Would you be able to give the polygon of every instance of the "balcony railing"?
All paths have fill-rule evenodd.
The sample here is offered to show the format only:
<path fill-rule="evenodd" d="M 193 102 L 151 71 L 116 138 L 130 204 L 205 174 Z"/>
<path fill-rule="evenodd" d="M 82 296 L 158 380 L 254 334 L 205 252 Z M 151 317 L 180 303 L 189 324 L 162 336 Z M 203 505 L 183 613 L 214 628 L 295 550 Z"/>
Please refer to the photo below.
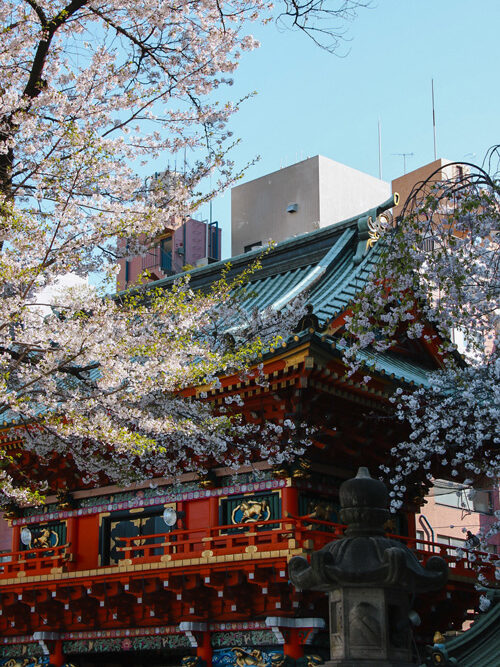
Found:
<path fill-rule="evenodd" d="M 172 272 L 172 251 L 165 249 L 160 246 L 156 246 L 150 249 L 146 254 L 142 256 L 142 270 L 150 270 L 156 268 L 160 268 L 164 273 L 168 274 Z"/>
<path fill-rule="evenodd" d="M 160 560 L 182 560 L 188 558 L 202 557 L 208 550 L 214 555 L 238 554 L 259 551 L 273 551 L 294 548 L 319 548 L 343 534 L 345 526 L 326 522 L 307 520 L 288 518 L 246 523 L 232 524 L 191 531 L 185 529 L 143 536 L 116 538 L 123 546 L 118 547 L 117 551 L 123 553 L 124 558 L 136 563 Z"/>
<path fill-rule="evenodd" d="M 171 567 L 178 563 L 179 567 L 184 567 L 187 559 L 201 559 L 216 556 L 236 555 L 240 559 L 242 554 L 265 553 L 271 558 L 281 557 L 279 552 L 293 550 L 309 553 L 322 547 L 331 541 L 343 536 L 345 525 L 304 517 L 289 517 L 262 521 L 193 529 L 180 529 L 162 533 L 117 538 L 117 552 L 123 556 L 119 563 L 137 565 L 155 562 L 169 562 Z M 424 565 L 434 554 L 446 559 L 452 574 L 466 577 L 472 580 L 476 578 L 479 570 L 489 579 L 494 580 L 495 563 L 499 560 L 498 556 L 475 550 L 462 549 L 463 557 L 453 548 L 448 545 L 405 536 L 389 535 L 393 539 L 400 541 L 416 553 L 418 559 Z M 78 561 L 71 552 L 69 543 L 58 547 L 10 552 L 2 554 L 0 565 L 0 580 L 18 576 L 19 571 L 28 575 L 47 575 L 55 568 L 78 570 Z M 105 565 L 100 568 L 104 577 L 107 571 Z"/>
<path fill-rule="evenodd" d="M 211 556 L 260 552 L 274 552 L 291 548 L 303 550 L 307 553 L 321 548 L 330 542 L 343 536 L 345 525 L 303 517 L 288 517 L 290 518 L 221 526 L 193 531 L 181 530 L 143 536 L 117 538 L 120 544 L 118 550 L 132 565 L 157 561 L 172 561 Z M 389 534 L 388 536 L 403 543 L 416 554 L 423 566 L 433 556 L 438 555 L 446 561 L 453 574 L 476 578 L 478 567 L 486 577 L 493 580 L 495 567 L 498 556 L 475 550 L 462 550 L 463 556 L 456 548 L 440 543 L 402 536 Z"/>
<path fill-rule="evenodd" d="M 0 564 L 0 579 L 17 576 L 18 572 L 24 572 L 26 576 L 33 575 L 37 575 L 50 574 L 53 568 L 62 568 L 69 557 L 69 543 L 55 547 L 17 551 L 2 554 Z"/>

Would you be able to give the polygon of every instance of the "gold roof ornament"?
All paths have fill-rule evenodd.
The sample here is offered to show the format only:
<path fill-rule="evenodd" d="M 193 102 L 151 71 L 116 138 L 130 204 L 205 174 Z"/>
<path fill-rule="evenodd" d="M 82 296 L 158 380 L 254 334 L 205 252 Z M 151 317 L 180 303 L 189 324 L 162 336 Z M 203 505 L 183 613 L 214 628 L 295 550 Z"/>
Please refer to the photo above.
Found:
<path fill-rule="evenodd" d="M 393 223 L 393 215 L 388 211 L 384 212 L 374 219 L 370 216 L 367 221 L 368 233 L 369 237 L 366 242 L 367 249 L 371 248 L 378 242 L 382 235 Z"/>
<path fill-rule="evenodd" d="M 359 265 L 367 254 L 369 249 L 373 247 L 381 237 L 385 230 L 391 227 L 393 223 L 393 217 L 389 209 L 399 204 L 399 193 L 393 193 L 392 197 L 379 206 L 374 208 L 358 218 L 357 223 L 357 231 L 358 243 L 353 262 L 355 266 Z"/>
<path fill-rule="evenodd" d="M 310 477 L 311 471 L 311 463 L 305 458 L 301 458 L 297 464 L 294 464 L 291 475 L 294 479 L 302 479 Z"/>

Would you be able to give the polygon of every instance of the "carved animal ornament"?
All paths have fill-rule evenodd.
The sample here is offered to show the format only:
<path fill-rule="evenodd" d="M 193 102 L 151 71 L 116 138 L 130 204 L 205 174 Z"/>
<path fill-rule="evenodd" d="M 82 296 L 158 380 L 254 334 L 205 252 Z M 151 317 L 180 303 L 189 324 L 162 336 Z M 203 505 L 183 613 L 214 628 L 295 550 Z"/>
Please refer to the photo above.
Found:
<path fill-rule="evenodd" d="M 57 533 L 49 528 L 45 526 L 33 531 L 25 527 L 22 532 L 22 536 L 23 544 L 29 549 L 53 548 L 58 546 L 59 542 L 59 537 Z M 38 663 L 32 663 L 35 665 Z"/>
<path fill-rule="evenodd" d="M 308 518 L 311 518 L 325 521 L 329 521 L 334 508 L 331 503 L 321 502 L 315 503 L 313 500 L 309 505 L 309 511 Z"/>
<path fill-rule="evenodd" d="M 270 509 L 266 500 L 248 500 L 244 499 L 233 510 L 231 514 L 231 520 L 233 524 L 240 523 L 247 523 L 261 521 L 267 521 L 270 517 Z"/>
<path fill-rule="evenodd" d="M 265 667 L 266 663 L 264 659 L 261 651 L 257 649 L 252 649 L 248 651 L 240 647 L 236 647 L 231 649 L 234 655 L 235 663 L 239 667 L 249 667 L 247 666 Z"/>

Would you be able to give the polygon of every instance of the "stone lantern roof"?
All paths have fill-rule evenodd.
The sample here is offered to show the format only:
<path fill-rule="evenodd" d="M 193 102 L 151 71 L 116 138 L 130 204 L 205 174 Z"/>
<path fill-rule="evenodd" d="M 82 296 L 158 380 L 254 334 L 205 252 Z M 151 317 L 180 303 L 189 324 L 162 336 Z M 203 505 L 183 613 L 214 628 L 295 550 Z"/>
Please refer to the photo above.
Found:
<path fill-rule="evenodd" d="M 397 586 L 411 594 L 437 589 L 446 583 L 448 570 L 446 562 L 440 557 L 431 557 L 423 568 L 414 552 L 401 542 L 385 536 L 384 524 L 389 517 L 387 489 L 381 481 L 372 478 L 366 468 L 360 467 L 356 477 L 346 481 L 340 486 L 341 521 L 347 524 L 344 538 L 331 542 L 322 549 L 312 554 L 311 563 L 299 556 L 290 560 L 289 571 L 292 582 L 300 589 L 310 589 L 327 591 L 345 584 L 363 586 Z"/>

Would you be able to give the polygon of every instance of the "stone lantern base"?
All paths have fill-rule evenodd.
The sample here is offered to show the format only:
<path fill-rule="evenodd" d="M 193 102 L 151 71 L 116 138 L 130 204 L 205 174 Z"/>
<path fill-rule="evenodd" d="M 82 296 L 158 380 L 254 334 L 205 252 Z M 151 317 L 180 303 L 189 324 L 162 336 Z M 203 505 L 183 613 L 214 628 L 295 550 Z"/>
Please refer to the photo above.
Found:
<path fill-rule="evenodd" d="M 409 667 L 415 664 L 412 660 L 411 641 L 408 619 L 409 606 L 407 592 L 393 588 L 372 588 L 359 586 L 347 586 L 329 592 L 330 620 L 330 637 L 331 659 L 327 664 L 332 667 L 360 667 L 364 666 Z"/>

